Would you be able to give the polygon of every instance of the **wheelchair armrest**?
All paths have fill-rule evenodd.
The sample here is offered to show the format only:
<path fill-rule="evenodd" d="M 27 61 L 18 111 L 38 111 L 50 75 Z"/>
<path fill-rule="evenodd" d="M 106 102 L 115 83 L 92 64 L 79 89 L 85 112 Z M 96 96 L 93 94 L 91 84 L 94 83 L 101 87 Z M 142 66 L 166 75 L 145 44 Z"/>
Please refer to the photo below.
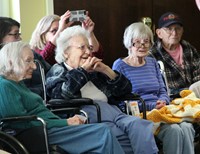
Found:
<path fill-rule="evenodd" d="M 12 117 L 2 118 L 0 121 L 3 122 L 11 122 L 22 121 L 26 121 L 37 120 L 37 116 L 33 115 L 34 116 L 24 116 Z"/>
<path fill-rule="evenodd" d="M 50 99 L 46 105 L 49 108 L 55 109 L 64 108 L 73 108 L 80 107 L 86 105 L 94 105 L 96 107 L 97 113 L 97 119 L 100 124 L 101 120 L 101 114 L 99 105 L 97 103 L 93 102 L 93 100 L 89 98 L 77 98 L 75 99 Z"/>
<path fill-rule="evenodd" d="M 45 149 L 46 153 L 49 154 L 48 136 L 47 135 L 46 122 L 41 118 L 35 115 L 30 115 L 32 116 L 27 116 L 9 117 L 0 119 L 0 129 L 3 130 L 5 125 L 8 123 L 28 121 L 29 122 L 33 121 L 37 121 L 41 123 L 42 124 L 41 126 L 37 126 L 25 129 L 21 129 L 19 132 L 20 128 L 15 129 L 11 128 L 12 129 L 6 128 L 4 131 L 8 133 L 9 134 L 16 136 L 18 140 L 24 144 L 27 149 L 33 149 L 34 150 L 38 148 L 30 148 L 33 147 L 32 142 L 32 140 L 30 140 L 30 143 L 28 143 L 27 138 L 28 134 L 31 139 L 32 138 L 36 137 L 37 139 L 40 134 L 44 135 L 43 136 L 43 139 L 40 139 L 40 138 L 37 140 L 39 144 L 40 142 L 38 141 L 44 141 L 45 145 L 41 145 L 40 148 Z M 30 137 L 31 136 L 32 134 L 32 137 Z M 32 133 L 29 133 L 30 132 Z"/>
<path fill-rule="evenodd" d="M 141 102 L 142 104 L 143 115 L 143 119 L 146 119 L 146 104 L 144 100 L 140 97 L 141 96 L 135 93 L 128 93 L 130 94 L 126 94 L 122 96 L 114 98 L 119 101 L 126 101 L 137 100 Z"/>
<path fill-rule="evenodd" d="M 128 93 L 130 94 L 126 94 L 124 95 L 119 97 L 115 97 L 115 99 L 119 101 L 130 100 L 136 100 L 140 99 L 140 96 L 138 94 L 134 93 Z"/>
<path fill-rule="evenodd" d="M 61 107 L 59 106 L 65 107 L 69 107 L 67 106 L 72 107 L 74 107 L 84 105 L 93 105 L 94 103 L 92 99 L 86 98 L 77 98 L 75 99 L 51 99 L 48 101 L 48 105 L 49 104 L 56 107 L 56 106 Z"/>

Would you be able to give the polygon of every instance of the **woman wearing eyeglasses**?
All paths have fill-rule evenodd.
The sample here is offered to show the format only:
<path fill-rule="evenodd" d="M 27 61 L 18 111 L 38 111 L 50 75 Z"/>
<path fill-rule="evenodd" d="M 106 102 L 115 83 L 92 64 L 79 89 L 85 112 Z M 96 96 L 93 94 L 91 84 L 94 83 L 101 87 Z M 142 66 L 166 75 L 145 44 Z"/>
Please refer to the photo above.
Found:
<path fill-rule="evenodd" d="M 147 111 L 154 109 L 159 109 L 168 104 L 170 100 L 166 90 L 166 86 L 165 85 L 156 60 L 152 57 L 148 57 L 149 50 L 153 44 L 153 34 L 150 28 L 146 25 L 141 22 L 131 24 L 127 27 L 124 33 L 124 37 L 123 42 L 128 51 L 128 56 L 124 58 L 120 58 L 115 61 L 112 68 L 115 70 L 120 72 L 128 78 L 132 84 L 132 92 L 140 95 L 144 100 L 146 104 Z M 164 154 L 194 154 L 194 144 L 193 144 L 195 132 L 191 123 L 184 122 L 179 124 L 161 124 L 160 131 L 156 136 L 163 142 L 163 150 Z M 140 111 L 142 111 L 141 107 L 141 103 L 139 102 Z"/>
<path fill-rule="evenodd" d="M 33 33 L 32 32 L 32 37 L 30 41 L 31 48 L 41 55 L 48 63 L 52 65 L 56 63 L 55 56 L 56 40 L 60 33 L 67 28 L 71 26 L 74 22 L 68 22 L 69 19 L 72 13 L 68 10 L 61 16 L 56 15 L 52 15 L 44 16 L 38 23 Z M 93 52 L 94 56 L 96 56 L 100 58 L 102 58 L 102 49 L 96 37 L 93 32 L 95 24 L 87 14 L 85 20 L 81 22 L 83 28 L 84 28 L 90 32 L 90 43 L 93 47 Z"/>
<path fill-rule="evenodd" d="M 20 23 L 15 20 L 11 19 L 13 18 L 4 17 L 0 17 L 0 50 L 3 46 L 3 45 L 9 42 L 20 41 L 21 39 L 20 34 L 21 36 L 20 29 Z"/>
<path fill-rule="evenodd" d="M 20 30 L 20 23 L 17 21 L 11 18 L 7 17 L 0 17 L 0 49 L 6 44 L 10 42 L 15 42 L 20 41 L 22 40 Z M 39 67 L 33 72 L 33 78 L 29 79 L 24 78 L 24 81 L 26 85 L 29 89 L 35 93 L 36 93 L 42 97 L 44 97 L 44 93 L 42 85 L 41 77 Z M 34 59 L 38 60 L 42 65 L 44 69 L 45 73 L 50 69 L 50 66 L 39 54 L 32 50 L 34 55 Z"/>
<path fill-rule="evenodd" d="M 121 73 L 114 71 L 108 66 L 103 63 L 101 59 L 91 56 L 92 49 L 88 42 L 89 34 L 86 30 L 79 26 L 74 26 L 68 28 L 62 32 L 57 40 L 57 46 L 56 59 L 58 63 L 54 64 L 46 76 L 46 88 L 48 96 L 55 99 L 58 98 L 65 99 L 80 98 L 84 97 L 93 99 L 93 101 L 99 104 L 101 111 L 101 116 L 102 122 L 108 125 L 120 143 L 126 154 L 150 154 L 157 153 L 157 148 L 152 131 L 152 122 L 136 117 L 129 116 L 125 114 L 116 106 L 119 102 L 115 100 L 115 97 L 119 97 L 131 92 L 131 85 L 129 81 Z M 97 123 L 96 110 L 91 106 L 87 105 L 83 106 L 83 110 L 88 113 L 89 118 L 91 123 Z"/>

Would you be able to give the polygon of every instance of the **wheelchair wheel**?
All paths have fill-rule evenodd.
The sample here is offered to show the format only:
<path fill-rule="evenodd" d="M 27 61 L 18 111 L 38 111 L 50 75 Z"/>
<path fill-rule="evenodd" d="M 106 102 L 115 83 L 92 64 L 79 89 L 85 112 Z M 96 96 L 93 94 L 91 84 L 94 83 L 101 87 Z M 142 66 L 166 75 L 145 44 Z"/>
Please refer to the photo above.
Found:
<path fill-rule="evenodd" d="M 8 134 L 7 134 L 4 132 L 0 131 L 0 149 L 3 150 L 4 150 L 10 153 L 15 154 L 29 154 L 29 153 L 23 145 L 16 139 L 12 136 Z"/>

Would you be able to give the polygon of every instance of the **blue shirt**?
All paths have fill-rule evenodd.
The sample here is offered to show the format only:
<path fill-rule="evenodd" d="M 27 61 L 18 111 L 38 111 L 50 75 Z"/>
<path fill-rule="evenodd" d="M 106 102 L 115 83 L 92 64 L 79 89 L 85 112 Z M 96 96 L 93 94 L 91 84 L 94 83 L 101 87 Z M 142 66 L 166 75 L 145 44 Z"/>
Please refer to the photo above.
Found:
<path fill-rule="evenodd" d="M 146 61 L 145 65 L 138 67 L 131 66 L 127 64 L 120 58 L 115 61 L 112 68 L 120 72 L 126 76 L 130 81 L 132 85 L 132 92 L 135 93 L 139 94 L 144 100 L 146 104 L 147 108 L 147 110 L 151 110 L 155 108 L 157 100 L 162 100 L 167 102 L 165 103 L 169 103 L 169 98 L 166 89 L 166 87 L 163 81 L 162 75 L 161 75 L 159 67 L 155 59 L 150 57 L 146 57 L 145 60 Z M 139 103 L 140 110 L 142 110 L 141 107 L 141 103 Z"/>

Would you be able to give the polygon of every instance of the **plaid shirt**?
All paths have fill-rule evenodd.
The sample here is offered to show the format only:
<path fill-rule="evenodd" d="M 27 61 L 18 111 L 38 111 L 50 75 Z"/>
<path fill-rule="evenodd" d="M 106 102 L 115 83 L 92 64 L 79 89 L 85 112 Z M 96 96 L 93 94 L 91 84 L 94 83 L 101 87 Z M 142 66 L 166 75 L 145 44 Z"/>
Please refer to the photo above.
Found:
<path fill-rule="evenodd" d="M 161 60 L 164 64 L 166 74 L 168 82 L 168 86 L 173 94 L 173 90 L 175 93 L 185 88 L 187 88 L 193 83 L 200 80 L 200 54 L 190 43 L 183 40 L 179 43 L 182 45 L 183 51 L 183 56 L 184 68 L 181 68 L 165 50 L 162 46 L 160 41 L 157 41 L 152 48 L 150 52 L 150 55 L 154 57 L 158 60 Z"/>

